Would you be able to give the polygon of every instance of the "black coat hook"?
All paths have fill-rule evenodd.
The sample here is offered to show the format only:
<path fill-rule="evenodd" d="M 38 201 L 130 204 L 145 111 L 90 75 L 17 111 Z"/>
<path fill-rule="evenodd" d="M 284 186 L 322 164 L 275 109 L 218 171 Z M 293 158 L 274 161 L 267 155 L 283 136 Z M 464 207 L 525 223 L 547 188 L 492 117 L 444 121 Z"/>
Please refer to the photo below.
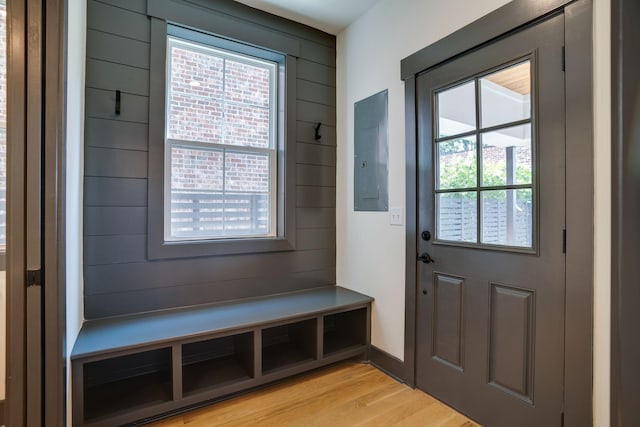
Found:
<path fill-rule="evenodd" d="M 115 115 L 120 115 L 121 109 L 121 91 L 116 89 L 115 111 Z"/>
<path fill-rule="evenodd" d="M 318 141 L 321 139 L 321 134 L 320 136 L 319 132 L 321 125 L 321 123 L 319 122 L 315 128 L 315 140 Z"/>

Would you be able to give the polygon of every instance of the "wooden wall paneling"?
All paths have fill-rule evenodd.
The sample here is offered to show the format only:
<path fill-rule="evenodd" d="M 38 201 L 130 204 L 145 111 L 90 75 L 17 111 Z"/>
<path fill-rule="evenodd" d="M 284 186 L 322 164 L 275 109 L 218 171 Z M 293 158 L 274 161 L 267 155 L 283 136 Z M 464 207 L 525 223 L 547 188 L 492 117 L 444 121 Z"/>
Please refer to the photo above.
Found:
<path fill-rule="evenodd" d="M 296 237 L 296 248 L 299 250 L 308 250 L 321 249 L 329 247 L 334 247 L 336 242 L 336 232 L 335 228 L 309 228 L 305 229 L 298 229 Z"/>
<path fill-rule="evenodd" d="M 334 90 L 329 90 L 327 86 L 323 84 L 301 79 L 297 79 L 297 99 L 334 107 L 336 106 L 336 94 Z"/>
<path fill-rule="evenodd" d="M 303 58 L 299 58 L 298 63 L 298 79 L 306 80 L 326 85 L 327 86 L 336 87 L 336 74 L 335 67 L 316 63 L 307 60 Z"/>
<path fill-rule="evenodd" d="M 84 241 L 86 248 L 85 266 L 103 265 L 127 262 L 144 262 L 146 259 L 146 235 L 142 234 L 135 234 L 133 235 L 113 235 L 91 236 L 85 236 Z"/>
<path fill-rule="evenodd" d="M 98 30 L 144 42 L 149 42 L 150 32 L 150 26 L 149 19 L 143 14 L 132 12 L 128 10 L 113 6 L 94 0 L 89 0 L 87 4 L 87 25 L 88 29 Z"/>
<path fill-rule="evenodd" d="M 146 12 L 147 4 L 147 0 L 99 0 L 100 2 L 115 6 L 120 8 L 125 9 L 143 14 Z"/>
<path fill-rule="evenodd" d="M 149 69 L 149 43 L 136 40 L 129 38 L 107 33 L 98 30 L 88 29 L 86 44 L 88 57 L 95 59 L 134 66 L 145 69 Z"/>
<path fill-rule="evenodd" d="M 336 169 L 332 166 L 322 166 L 302 164 L 297 164 L 297 184 L 301 186 L 311 186 L 334 187 L 336 186 Z"/>
<path fill-rule="evenodd" d="M 90 147 L 117 148 L 128 150 L 136 150 L 147 151 L 148 147 L 147 143 L 148 137 L 148 126 L 145 124 L 104 119 L 87 117 L 85 121 L 85 146 Z"/>
<path fill-rule="evenodd" d="M 272 21 L 272 25 L 255 25 L 255 17 L 265 14 L 254 9 L 249 11 L 244 5 L 235 5 L 235 10 L 230 10 L 228 1 L 219 2 L 214 5 L 207 1 L 193 0 L 186 2 L 178 0 L 156 0 L 148 5 L 148 12 L 150 16 L 164 19 L 169 17 L 172 21 L 192 27 L 219 34 L 269 48 L 317 63 L 335 67 L 336 62 L 335 43 L 330 43 L 331 36 L 306 26 L 306 31 L 295 31 L 301 29 L 299 24 L 276 17 Z"/>
<path fill-rule="evenodd" d="M 218 12 L 213 4 L 209 3 L 198 5 L 194 3 L 177 0 L 156 0 L 149 2 L 147 12 L 149 16 L 205 31 L 217 35 L 223 35 L 228 38 L 259 46 L 298 57 L 300 56 L 299 40 L 273 29 L 246 23 L 244 19 Z"/>
<path fill-rule="evenodd" d="M 84 184 L 84 200 L 85 206 L 146 206 L 147 180 L 143 179 L 119 178 L 93 177 L 85 177 Z"/>
<path fill-rule="evenodd" d="M 85 151 L 85 177 L 104 177 L 127 178 L 146 178 L 147 174 L 147 153 L 144 151 L 124 150 L 92 147 L 87 147 Z"/>
<path fill-rule="evenodd" d="M 298 142 L 297 146 L 297 150 L 296 152 L 298 165 L 304 164 L 307 165 L 336 166 L 336 148 L 333 146 L 325 146 L 318 144 L 311 144 Z"/>
<path fill-rule="evenodd" d="M 85 269 L 86 316 L 90 318 L 189 304 L 223 300 L 278 291 L 283 292 L 307 287 L 335 284 L 335 37 L 228 1 L 217 2 L 214 7 L 215 20 L 206 23 L 197 17 L 203 25 L 211 26 L 213 21 L 219 24 L 218 31 L 238 31 L 232 27 L 254 26 L 247 36 L 266 36 L 267 40 L 283 42 L 286 48 L 304 56 L 288 63 L 293 76 L 294 127 L 289 136 L 295 142 L 290 157 L 298 186 L 293 189 L 297 201 L 288 214 L 296 220 L 296 229 L 305 230 L 294 241 L 301 247 L 297 252 L 256 255 L 239 255 L 147 262 L 144 242 L 147 237 L 147 169 L 149 97 L 150 20 L 141 0 L 129 3 L 118 0 L 89 0 L 88 17 L 85 150 Z M 103 309 L 94 295 L 131 296 L 127 304 Z M 195 0 L 171 21 L 175 22 L 195 10 L 209 15 L 211 3 L 197 5 Z M 169 0 L 148 5 L 155 10 L 176 11 L 176 5 L 186 2 Z M 119 116 L 114 115 L 115 90 L 122 90 L 122 110 Z M 220 290 L 221 283 L 243 282 L 242 287 Z M 315 125 L 322 121 L 321 140 L 315 141 Z M 278 274 L 291 277 L 281 282 L 274 278 Z M 159 299 L 148 298 L 158 288 Z"/>
<path fill-rule="evenodd" d="M 124 292 L 93 295 L 85 295 L 86 311 L 90 319 L 94 319 L 128 314 L 134 312 L 148 311 L 179 306 L 201 305 L 203 301 L 214 302 L 228 301 L 234 299 L 263 296 L 278 293 L 288 292 L 292 289 L 301 290 L 321 287 L 335 282 L 335 268 L 326 268 L 318 270 L 296 273 L 284 274 L 274 277 L 265 277 L 258 283 L 253 279 L 239 279 L 226 281 L 210 282 Z"/>
<path fill-rule="evenodd" d="M 140 68 L 119 64 L 91 59 L 87 59 L 86 78 L 86 87 L 104 89 L 113 91 L 118 90 L 122 92 L 146 96 L 149 96 L 149 71 Z"/>
<path fill-rule="evenodd" d="M 320 208 L 327 207 L 335 208 L 335 188 L 327 187 L 297 186 L 297 207 L 305 207 L 309 208 L 318 207 Z"/>
<path fill-rule="evenodd" d="M 86 88 L 85 95 L 85 113 L 87 118 L 99 118 L 120 121 L 134 122 L 145 124 L 148 122 L 148 97 L 125 93 L 121 93 L 121 105 L 120 114 L 116 114 L 115 108 L 116 102 L 116 94 L 115 90 L 107 90 L 91 88 Z"/>
<path fill-rule="evenodd" d="M 296 210 L 298 231 L 308 228 L 335 228 L 336 224 L 335 209 L 331 208 L 297 208 Z"/>
<path fill-rule="evenodd" d="M 298 120 L 296 124 L 296 138 L 298 142 L 301 142 L 326 146 L 336 146 L 336 127 L 323 123 L 319 131 L 320 139 L 318 140 L 315 139 L 315 129 L 319 121 L 304 121 Z"/>
<path fill-rule="evenodd" d="M 336 67 L 336 53 L 335 48 L 304 41 L 300 43 L 300 57 L 316 63 L 327 65 L 332 67 Z"/>
<path fill-rule="evenodd" d="M 183 284 L 203 283 L 241 279 L 253 279 L 259 286 L 261 280 L 283 274 L 319 270 L 334 266 L 333 249 L 324 248 L 315 250 L 279 252 L 220 257 L 205 257 L 147 262 L 100 265 L 85 265 L 85 276 L 87 281 L 91 283 L 91 288 L 85 290 L 85 295 L 118 292 L 133 291 L 157 287 L 179 286 Z M 111 247 L 110 252 L 118 251 L 118 247 Z"/>
<path fill-rule="evenodd" d="M 335 107 L 305 101 L 297 100 L 297 114 L 298 120 L 311 122 L 315 123 L 320 122 L 324 125 L 335 127 L 336 125 L 336 111 Z"/>
<path fill-rule="evenodd" d="M 84 207 L 84 232 L 85 236 L 115 235 L 129 235 L 146 234 L 147 229 L 146 225 L 147 211 L 147 207 L 124 207 L 120 206 L 112 207 L 101 206 L 99 207 Z"/>

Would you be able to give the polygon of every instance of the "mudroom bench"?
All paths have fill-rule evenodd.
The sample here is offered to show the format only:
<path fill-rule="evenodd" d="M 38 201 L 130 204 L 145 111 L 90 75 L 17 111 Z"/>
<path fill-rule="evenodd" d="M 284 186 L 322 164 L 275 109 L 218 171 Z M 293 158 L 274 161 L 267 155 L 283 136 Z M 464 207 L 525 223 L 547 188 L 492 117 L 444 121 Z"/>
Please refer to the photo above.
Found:
<path fill-rule="evenodd" d="M 135 422 L 236 393 L 328 364 L 359 356 L 366 357 L 370 342 L 370 310 L 372 298 L 340 287 L 332 286 L 238 301 L 153 312 L 114 318 L 85 321 L 72 352 L 73 426 L 113 426 Z"/>

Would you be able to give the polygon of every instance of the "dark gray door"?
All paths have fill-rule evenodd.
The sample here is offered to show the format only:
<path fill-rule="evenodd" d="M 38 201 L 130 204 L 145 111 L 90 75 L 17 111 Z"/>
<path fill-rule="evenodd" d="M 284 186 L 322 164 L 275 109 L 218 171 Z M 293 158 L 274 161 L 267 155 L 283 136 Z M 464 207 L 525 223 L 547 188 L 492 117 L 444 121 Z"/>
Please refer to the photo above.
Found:
<path fill-rule="evenodd" d="M 420 388 L 488 426 L 560 426 L 563 400 L 564 293 L 565 141 L 563 50 L 564 26 L 563 16 L 557 16 L 424 73 L 417 77 L 419 231 L 423 232 L 418 240 L 417 341 L 416 383 Z"/>

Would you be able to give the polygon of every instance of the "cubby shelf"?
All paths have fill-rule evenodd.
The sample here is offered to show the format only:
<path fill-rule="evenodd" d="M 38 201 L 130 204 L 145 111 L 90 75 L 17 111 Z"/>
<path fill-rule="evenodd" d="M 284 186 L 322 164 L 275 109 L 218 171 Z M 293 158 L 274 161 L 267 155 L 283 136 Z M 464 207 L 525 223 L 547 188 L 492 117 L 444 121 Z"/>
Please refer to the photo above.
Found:
<path fill-rule="evenodd" d="M 316 342 L 317 319 L 314 318 L 299 322 L 287 324 L 262 330 L 262 374 L 268 374 L 283 369 L 305 363 L 315 360 L 317 351 Z"/>
<path fill-rule="evenodd" d="M 172 400 L 171 349 L 165 348 L 122 356 L 86 363 L 83 372 L 85 389 L 84 404 L 85 419 L 89 421 L 106 417 L 114 413 L 124 412 L 156 405 Z M 111 376 L 105 376 L 104 372 L 110 372 Z"/>
<path fill-rule="evenodd" d="M 368 315 L 367 308 L 362 308 L 324 316 L 323 321 L 323 355 L 326 356 L 359 347 L 367 344 L 367 337 L 360 332 L 367 329 Z"/>
<path fill-rule="evenodd" d="M 352 357 L 366 357 L 370 341 L 370 305 L 373 298 L 342 288 L 334 286 L 241 301 L 87 322 L 83 325 L 72 354 L 73 404 L 73 425 L 108 426 L 121 425 L 155 417 L 181 408 L 250 389 L 272 381 Z"/>
<path fill-rule="evenodd" d="M 182 392 L 186 397 L 202 390 L 213 389 L 239 382 L 248 380 L 254 377 L 253 368 L 253 333 L 249 332 L 230 336 L 189 343 L 182 345 Z"/>

